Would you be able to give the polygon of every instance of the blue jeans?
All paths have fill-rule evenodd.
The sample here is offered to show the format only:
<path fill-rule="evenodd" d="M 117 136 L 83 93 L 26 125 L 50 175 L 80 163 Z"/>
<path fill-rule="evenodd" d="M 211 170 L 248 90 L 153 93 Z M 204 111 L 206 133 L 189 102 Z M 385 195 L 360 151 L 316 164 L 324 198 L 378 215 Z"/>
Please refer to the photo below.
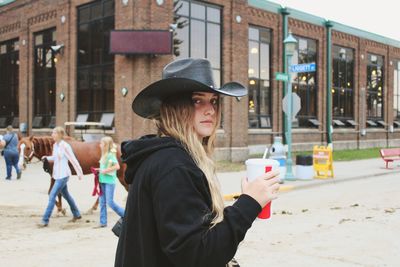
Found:
<path fill-rule="evenodd" d="M 100 225 L 104 226 L 107 225 L 107 205 L 117 213 L 120 217 L 124 217 L 124 213 L 125 213 L 124 209 L 117 205 L 114 201 L 113 196 L 114 196 L 115 184 L 101 183 L 100 182 L 100 186 L 102 191 L 102 195 L 101 195 L 99 200 L 100 208 Z"/>
<path fill-rule="evenodd" d="M 49 195 L 49 200 L 48 205 L 43 216 L 42 221 L 45 225 L 49 223 L 49 219 L 51 215 L 54 208 L 57 195 L 61 192 L 61 193 L 64 198 L 68 203 L 71 209 L 71 211 L 74 217 L 79 217 L 81 216 L 79 211 L 73 199 L 69 193 L 68 191 L 67 184 L 69 177 L 64 177 L 66 178 L 59 179 L 55 179 L 55 182 L 53 186 Z"/>
<path fill-rule="evenodd" d="M 4 150 L 4 157 L 6 165 L 7 174 L 7 178 L 11 178 L 12 170 L 13 165 L 16 171 L 18 175 L 20 172 L 18 165 L 19 155 L 17 151 Z"/>

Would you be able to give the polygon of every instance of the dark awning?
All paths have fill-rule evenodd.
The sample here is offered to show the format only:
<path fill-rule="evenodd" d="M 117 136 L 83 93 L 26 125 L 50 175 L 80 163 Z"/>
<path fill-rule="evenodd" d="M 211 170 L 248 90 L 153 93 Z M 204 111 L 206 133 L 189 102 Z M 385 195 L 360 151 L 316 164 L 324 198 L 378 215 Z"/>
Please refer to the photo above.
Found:
<path fill-rule="evenodd" d="M 111 31 L 110 44 L 110 53 L 115 54 L 172 54 L 172 32 L 165 30 L 115 30 Z"/>

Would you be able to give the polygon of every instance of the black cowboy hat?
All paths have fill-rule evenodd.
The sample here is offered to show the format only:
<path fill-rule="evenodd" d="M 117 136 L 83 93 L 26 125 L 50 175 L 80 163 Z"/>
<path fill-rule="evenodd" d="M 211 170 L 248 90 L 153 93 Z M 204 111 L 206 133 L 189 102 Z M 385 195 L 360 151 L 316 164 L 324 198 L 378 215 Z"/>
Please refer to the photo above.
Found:
<path fill-rule="evenodd" d="M 209 61 L 205 59 L 200 59 L 188 58 L 174 61 L 165 66 L 162 73 L 162 79 L 151 84 L 142 90 L 135 98 L 132 104 L 133 111 L 140 116 L 146 118 L 156 118 L 159 114 L 161 105 L 164 100 L 174 95 L 180 96 L 179 95 L 195 92 L 208 92 L 221 94 L 236 97 L 241 97 L 247 95 L 247 88 L 237 82 L 230 82 L 225 84 L 220 88 L 216 88 L 213 77 L 211 65 Z"/>

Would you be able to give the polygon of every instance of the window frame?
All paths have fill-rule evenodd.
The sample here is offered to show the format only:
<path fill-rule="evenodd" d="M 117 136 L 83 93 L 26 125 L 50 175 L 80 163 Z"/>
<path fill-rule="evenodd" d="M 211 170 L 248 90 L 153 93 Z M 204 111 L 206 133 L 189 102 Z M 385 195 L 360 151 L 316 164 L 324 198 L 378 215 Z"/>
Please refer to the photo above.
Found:
<path fill-rule="evenodd" d="M 219 67 L 215 67 L 212 63 L 212 68 L 216 85 L 219 88 L 222 84 L 222 72 L 223 74 L 222 59 L 223 55 L 222 54 L 222 38 L 223 22 L 222 18 L 223 14 L 223 9 L 221 6 L 213 4 L 198 1 L 190 0 L 179 0 L 180 3 L 185 2 L 188 6 L 188 15 L 178 13 L 181 18 L 187 21 L 187 25 L 184 27 L 188 27 L 188 38 L 187 55 L 180 54 L 176 59 L 188 57 L 192 57 L 192 25 L 191 21 L 202 22 L 204 25 L 204 58 L 208 58 L 209 53 L 207 45 L 208 43 L 208 24 L 219 25 L 219 29 L 220 34 L 219 39 Z M 205 14 L 204 19 L 198 18 L 192 16 L 192 8 L 191 3 L 198 5 L 203 6 L 205 10 Z M 217 9 L 219 10 L 219 22 L 209 20 L 208 12 L 208 8 Z M 181 29 L 177 28 L 176 30 L 178 33 Z M 219 76 L 215 75 L 215 73 L 219 73 Z"/>
<path fill-rule="evenodd" d="M 52 116 L 56 116 L 56 84 L 57 80 L 56 69 L 56 53 L 51 48 L 51 46 L 56 45 L 56 28 L 54 27 L 43 30 L 34 33 L 34 47 L 33 86 L 33 115 L 34 117 L 38 116 L 43 118 L 42 122 L 42 126 L 49 125 Z M 43 72 L 41 68 L 44 66 L 38 66 L 39 61 L 47 65 L 50 61 L 51 65 L 48 72 Z M 53 87 L 51 96 L 46 97 L 46 93 L 39 90 L 44 90 L 49 88 Z M 41 41 L 38 45 L 36 41 L 39 36 L 43 36 Z M 39 55 L 39 51 L 46 51 L 46 53 Z M 47 56 L 49 52 L 51 55 L 48 60 Z"/>
<path fill-rule="evenodd" d="M 258 74 L 251 78 L 249 73 L 248 76 L 249 83 L 248 110 L 248 129 L 271 129 L 273 125 L 272 124 L 273 119 L 272 108 L 272 93 L 273 89 L 272 86 L 273 84 L 271 78 L 272 71 L 271 60 L 272 45 L 273 43 L 272 39 L 273 37 L 272 29 L 267 28 L 254 25 L 249 25 L 248 43 L 249 43 L 248 50 L 248 64 L 250 68 L 251 41 L 252 42 L 257 43 L 258 55 L 257 61 L 258 65 Z M 261 52 L 261 44 L 268 44 L 268 62 L 265 62 L 268 67 L 268 79 L 262 79 L 261 74 L 262 57 Z M 268 98 L 268 103 L 265 103 L 266 107 L 265 114 L 261 114 L 261 84 L 267 82 L 269 86 L 265 88 L 266 93 Z M 253 80 L 255 84 L 255 89 L 257 102 L 256 109 L 254 114 L 250 114 L 250 94 L 253 86 L 251 83 Z M 257 30 L 258 34 L 257 40 L 250 37 L 250 30 Z M 261 33 L 268 34 L 269 42 L 262 42 L 261 37 Z M 255 127 L 251 125 L 255 123 Z M 263 124 L 267 124 L 264 127 Z"/>
<path fill-rule="evenodd" d="M 366 95 L 365 93 L 366 99 L 365 98 L 366 104 L 366 111 L 365 109 L 367 120 L 383 120 L 384 116 L 384 110 L 385 106 L 384 99 L 385 94 L 384 87 L 384 83 L 385 75 L 384 77 L 385 66 L 384 68 L 385 57 L 382 55 L 380 55 L 372 53 L 367 53 L 366 86 Z M 381 97 L 381 102 L 382 104 L 380 110 L 381 115 L 373 116 L 369 115 L 370 112 L 368 100 L 370 95 L 376 95 Z M 377 83 L 378 89 L 378 91 L 375 91 L 372 87 L 371 89 L 372 83 L 372 78 L 369 80 L 370 75 L 369 74 L 369 69 L 371 68 L 375 68 L 375 66 L 378 72 L 380 66 L 381 77 L 381 95 L 379 95 L 379 86 Z M 372 63 L 372 56 L 376 57 L 377 62 L 381 59 L 382 63 L 381 65 L 377 64 L 379 63 Z M 378 110 L 375 112 L 379 112 Z M 371 72 L 371 78 L 372 74 Z"/>
<path fill-rule="evenodd" d="M 333 119 L 342 120 L 354 120 L 354 99 L 355 95 L 354 84 L 354 71 L 355 67 L 354 62 L 354 57 L 355 53 L 354 49 L 338 45 L 333 45 L 332 50 L 333 54 L 332 59 L 332 99 L 332 113 Z M 335 108 L 334 104 L 335 100 L 335 92 L 339 92 L 337 96 L 338 100 L 338 104 L 339 110 L 341 106 L 341 101 L 340 92 L 346 93 L 345 94 L 345 102 L 344 107 L 343 116 L 335 115 Z M 340 74 L 344 74 L 344 85 L 343 87 Z M 350 68 L 351 74 L 350 82 L 348 74 Z M 351 92 L 351 99 L 346 99 L 349 97 L 348 93 Z M 347 107 L 351 107 L 351 111 L 346 111 Z M 343 66 L 344 63 L 344 71 L 340 71 Z M 337 66 L 338 72 L 334 72 Z M 351 86 L 348 85 L 351 81 Z M 349 106 L 346 105 L 350 102 Z"/>
<path fill-rule="evenodd" d="M 8 80 L 2 81 L 0 74 L 0 89 L 2 93 L 2 100 L 6 103 L 11 103 L 10 107 L 0 107 L 0 117 L 6 117 L 7 124 L 10 124 L 12 119 L 19 116 L 19 50 L 19 38 L 14 38 L 0 42 L 0 68 L 1 74 L 5 77 L 12 77 Z M 1 66 L 1 63 L 5 62 L 5 66 Z M 5 51 L 3 53 L 2 51 L 4 47 Z M 3 67 L 5 71 L 2 70 Z"/>
<path fill-rule="evenodd" d="M 76 87 L 77 89 L 75 110 L 77 114 L 84 113 L 90 114 L 88 120 L 95 121 L 99 121 L 103 113 L 114 113 L 115 107 L 115 98 L 114 94 L 115 74 L 114 68 L 115 64 L 115 56 L 109 53 L 109 41 L 110 31 L 115 28 L 115 1 L 111 0 L 101 0 L 82 5 L 77 7 L 77 45 L 76 60 L 77 64 L 76 73 Z M 80 31 L 83 26 L 88 26 L 88 36 L 81 35 Z M 99 32 L 92 30 L 93 25 L 101 24 L 101 31 Z M 112 26 L 111 29 L 104 30 L 104 26 L 111 22 Z M 112 13 L 107 8 L 107 4 L 112 4 L 114 9 Z M 97 41 L 90 37 L 96 34 L 101 38 Z M 111 86 L 107 86 L 107 78 L 112 77 Z M 86 73 L 87 76 L 85 81 L 81 81 L 82 73 Z M 101 52 L 97 57 L 95 49 L 101 47 Z M 89 39 L 88 43 L 81 43 L 81 39 Z M 80 49 L 82 45 L 86 45 L 87 51 Z M 83 82 L 87 82 L 87 87 L 80 87 Z M 86 99 L 87 102 L 78 102 L 78 99 Z M 101 15 L 91 16 L 99 11 Z M 80 56 L 80 54 L 87 54 L 86 58 Z M 107 73 L 113 74 L 106 76 Z M 101 46 L 93 46 L 95 44 L 99 45 Z"/>
<path fill-rule="evenodd" d="M 398 121 L 400 121 L 400 59 L 396 60 L 394 60 L 395 67 L 394 68 L 393 94 L 393 108 L 396 113 L 396 116 L 394 113 L 393 120 Z M 395 106 L 396 102 L 395 100 L 397 97 L 397 107 Z M 397 79 L 395 82 L 395 78 L 397 77 Z M 396 87 L 397 84 L 397 89 Z"/>
<path fill-rule="evenodd" d="M 291 73 L 292 91 L 300 97 L 301 101 L 301 108 L 299 112 L 296 117 L 297 122 L 293 122 L 292 128 L 312 128 L 316 125 L 312 125 L 309 120 L 312 119 L 317 119 L 318 115 L 318 89 L 319 91 L 318 82 L 318 67 L 315 72 L 307 72 Z M 295 52 L 293 56 L 292 64 L 304 64 L 313 63 L 318 64 L 318 40 L 309 38 L 304 36 L 294 35 L 297 40 L 296 48 Z M 301 60 L 300 56 L 305 53 L 300 53 L 300 44 L 305 41 L 307 42 L 307 49 L 306 58 L 313 56 L 314 60 L 312 61 L 307 60 L 300 62 Z M 310 93 L 310 86 L 311 88 L 310 82 L 313 78 L 314 93 L 313 97 Z M 302 97 L 300 90 L 305 90 L 299 88 L 305 86 L 306 98 L 305 100 Z M 305 77 L 307 83 L 302 85 L 300 79 L 296 78 L 300 76 Z M 310 46 L 310 42 L 314 42 L 315 51 L 312 53 Z M 313 107 L 311 107 L 310 103 L 314 97 L 313 103 Z M 314 109 L 314 114 L 309 114 L 312 113 L 309 109 Z M 303 104 L 304 100 L 307 104 Z"/>

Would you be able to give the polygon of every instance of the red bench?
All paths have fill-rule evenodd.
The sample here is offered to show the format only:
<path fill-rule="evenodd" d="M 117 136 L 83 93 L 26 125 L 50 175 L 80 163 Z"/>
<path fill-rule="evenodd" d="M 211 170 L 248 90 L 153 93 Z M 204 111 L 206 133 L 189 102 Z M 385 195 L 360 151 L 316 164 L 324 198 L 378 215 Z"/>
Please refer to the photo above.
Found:
<path fill-rule="evenodd" d="M 386 168 L 388 168 L 388 163 L 396 160 L 400 160 L 400 148 L 383 148 L 385 149 L 380 149 L 380 153 L 382 158 L 386 163 Z"/>

